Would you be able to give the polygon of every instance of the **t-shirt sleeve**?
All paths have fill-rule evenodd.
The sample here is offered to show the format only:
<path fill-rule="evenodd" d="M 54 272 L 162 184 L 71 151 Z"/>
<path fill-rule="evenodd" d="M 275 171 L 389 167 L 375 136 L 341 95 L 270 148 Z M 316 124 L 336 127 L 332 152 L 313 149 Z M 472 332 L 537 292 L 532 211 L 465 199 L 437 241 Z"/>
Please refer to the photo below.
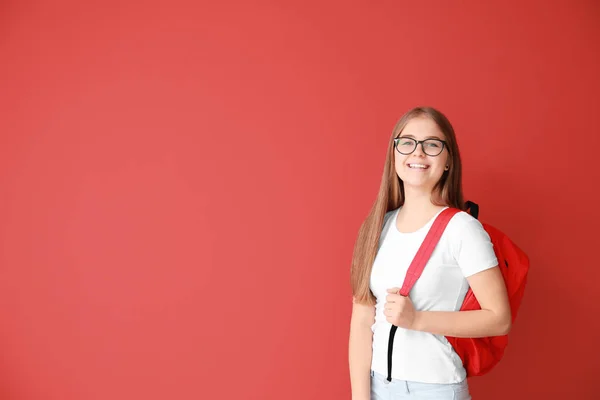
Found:
<path fill-rule="evenodd" d="M 498 265 L 498 261 L 489 235 L 478 220 L 474 219 L 467 222 L 460 231 L 454 249 L 454 257 L 456 261 L 461 269 L 464 276 L 468 277 L 477 273 L 494 267 Z"/>

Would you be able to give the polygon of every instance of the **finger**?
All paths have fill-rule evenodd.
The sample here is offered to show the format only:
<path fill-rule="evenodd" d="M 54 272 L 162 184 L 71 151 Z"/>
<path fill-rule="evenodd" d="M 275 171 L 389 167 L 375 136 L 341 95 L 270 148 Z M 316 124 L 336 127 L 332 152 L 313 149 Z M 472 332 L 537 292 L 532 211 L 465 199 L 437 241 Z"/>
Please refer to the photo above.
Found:
<path fill-rule="evenodd" d="M 391 288 L 387 289 L 388 294 L 389 293 L 398 294 L 400 290 L 400 288 L 396 287 Z"/>
<path fill-rule="evenodd" d="M 396 305 L 390 305 L 389 307 L 385 308 L 384 312 L 385 311 L 387 311 L 391 313 L 399 313 L 401 311 L 401 307 L 399 307 Z"/>
<path fill-rule="evenodd" d="M 398 295 L 392 294 L 388 294 L 386 297 L 387 302 L 393 303 L 397 301 L 398 299 Z"/>
<path fill-rule="evenodd" d="M 402 296 L 398 294 L 389 294 L 385 297 L 388 302 L 395 303 L 402 301 L 403 296 Z"/>
<path fill-rule="evenodd" d="M 399 313 L 401 311 L 397 308 L 399 307 L 391 306 L 384 309 L 384 315 L 386 312 L 391 315 Z"/>

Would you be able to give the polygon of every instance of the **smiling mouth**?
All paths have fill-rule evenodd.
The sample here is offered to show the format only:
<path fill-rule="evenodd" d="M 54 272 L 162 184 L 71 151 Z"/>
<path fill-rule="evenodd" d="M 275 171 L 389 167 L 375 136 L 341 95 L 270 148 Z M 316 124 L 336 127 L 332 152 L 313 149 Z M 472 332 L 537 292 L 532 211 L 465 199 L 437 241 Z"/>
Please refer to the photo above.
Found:
<path fill-rule="evenodd" d="M 412 169 L 428 169 L 429 167 L 428 165 L 415 163 L 412 163 L 408 164 L 408 167 Z"/>

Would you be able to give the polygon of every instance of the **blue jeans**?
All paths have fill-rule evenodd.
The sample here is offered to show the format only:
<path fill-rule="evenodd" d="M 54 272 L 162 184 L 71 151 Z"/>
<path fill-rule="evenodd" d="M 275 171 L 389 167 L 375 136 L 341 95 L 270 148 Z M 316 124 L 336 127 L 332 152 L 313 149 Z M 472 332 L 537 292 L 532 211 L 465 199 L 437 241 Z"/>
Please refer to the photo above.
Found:
<path fill-rule="evenodd" d="M 466 379 L 462 382 L 454 384 L 435 384 L 423 383 L 393 379 L 389 383 L 384 376 L 371 370 L 371 400 L 384 400 L 417 399 L 428 400 L 471 400 L 467 381 Z"/>

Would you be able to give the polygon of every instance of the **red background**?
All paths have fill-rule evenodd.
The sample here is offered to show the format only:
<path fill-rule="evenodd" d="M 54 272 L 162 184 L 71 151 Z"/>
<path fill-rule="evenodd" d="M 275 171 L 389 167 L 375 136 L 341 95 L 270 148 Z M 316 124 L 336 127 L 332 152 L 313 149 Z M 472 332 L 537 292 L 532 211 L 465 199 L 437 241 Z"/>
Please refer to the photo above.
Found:
<path fill-rule="evenodd" d="M 598 122 L 600 9 L 594 1 L 415 2 L 389 1 L 132 2 L 2 1 L 0 5 L 0 394 L 2 400 L 149 399 L 350 399 L 346 352 L 350 311 L 349 266 L 356 233 L 378 190 L 389 134 L 399 116 L 414 105 L 433 105 L 446 113 L 456 128 L 463 157 L 466 197 L 481 203 L 481 219 L 504 230 L 529 254 L 532 264 L 530 282 L 505 360 L 489 375 L 471 380 L 474 399 L 591 399 L 597 391 L 599 307 L 597 239 L 592 230 L 600 221 L 594 190 L 600 180 Z"/>

